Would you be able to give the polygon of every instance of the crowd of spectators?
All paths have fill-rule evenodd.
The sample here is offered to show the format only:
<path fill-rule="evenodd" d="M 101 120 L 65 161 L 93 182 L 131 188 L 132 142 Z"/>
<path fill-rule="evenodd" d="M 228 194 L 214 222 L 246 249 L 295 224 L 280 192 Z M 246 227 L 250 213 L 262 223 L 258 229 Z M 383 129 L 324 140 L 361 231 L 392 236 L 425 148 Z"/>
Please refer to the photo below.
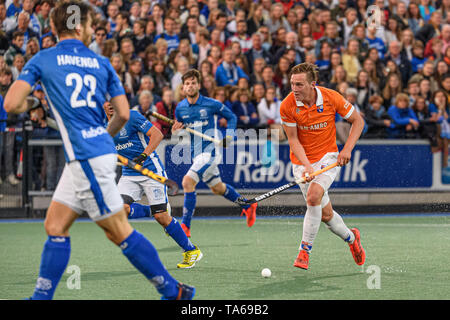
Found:
<path fill-rule="evenodd" d="M 430 139 L 432 152 L 443 151 L 443 167 L 447 166 L 448 155 L 450 100 L 450 0 L 211 0 L 111 0 L 87 0 L 95 7 L 94 34 L 89 49 L 108 58 L 123 84 L 131 107 L 148 116 L 148 110 L 154 110 L 173 119 L 176 103 L 184 98 L 181 83 L 181 75 L 190 68 L 197 68 L 202 74 L 201 94 L 220 100 L 236 113 L 239 128 L 281 128 L 279 111 L 280 103 L 290 91 L 288 75 L 291 67 L 305 61 L 315 63 L 319 69 L 319 85 L 337 90 L 362 113 L 367 124 L 362 138 L 387 139 L 391 138 Z M 28 60 L 39 51 L 54 46 L 57 42 L 49 24 L 49 13 L 55 4 L 53 0 L 7 0 L 0 2 L 0 98 L 4 96 Z M 0 112 L 0 129 L 19 127 L 23 119 L 30 116 L 34 119 L 35 137 L 58 138 L 58 133 L 41 120 L 49 117 L 42 88 L 37 87 L 33 93 L 42 103 L 42 111 L 34 110 L 32 114 L 13 116 Z M 54 173 L 62 155 L 51 147 L 47 147 L 35 155 L 35 188 L 53 189 L 58 175 Z M 3 157 L 2 175 L 13 185 L 18 183 L 15 172 L 20 146 L 20 134 L 6 130 L 0 140 Z M 344 143 L 350 126 L 344 119 L 337 117 L 337 140 Z M 162 121 L 150 118 L 166 137 L 170 136 L 169 126 Z M 219 119 L 219 126 L 226 127 L 226 119 Z M 379 14 L 369 15 L 376 7 Z M 278 139 L 286 139 L 282 133 Z"/>

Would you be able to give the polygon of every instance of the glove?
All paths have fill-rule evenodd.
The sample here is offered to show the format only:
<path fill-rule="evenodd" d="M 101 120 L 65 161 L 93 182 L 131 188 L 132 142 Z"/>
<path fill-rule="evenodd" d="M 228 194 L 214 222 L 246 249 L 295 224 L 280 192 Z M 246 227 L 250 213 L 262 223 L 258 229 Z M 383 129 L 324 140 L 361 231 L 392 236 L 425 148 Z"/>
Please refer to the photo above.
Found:
<path fill-rule="evenodd" d="M 139 156 L 135 157 L 132 161 L 140 165 L 142 165 L 144 161 L 145 161 L 148 156 L 147 154 L 143 153 L 142 152 Z"/>

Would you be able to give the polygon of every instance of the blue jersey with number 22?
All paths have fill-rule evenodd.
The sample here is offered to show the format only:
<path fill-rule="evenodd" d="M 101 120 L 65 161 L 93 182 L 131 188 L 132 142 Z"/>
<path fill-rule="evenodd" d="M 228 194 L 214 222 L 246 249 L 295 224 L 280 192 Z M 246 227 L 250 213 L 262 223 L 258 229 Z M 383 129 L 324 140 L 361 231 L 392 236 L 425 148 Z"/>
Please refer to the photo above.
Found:
<path fill-rule="evenodd" d="M 39 52 L 25 65 L 18 79 L 26 81 L 32 86 L 40 80 L 59 128 L 64 145 L 65 155 L 67 161 L 90 159 L 102 155 L 116 152 L 112 137 L 108 134 L 103 125 L 105 118 L 103 107 L 107 93 L 112 98 L 126 93 L 119 79 L 107 58 L 97 55 L 85 46 L 81 41 L 74 39 L 68 39 L 60 42 L 54 47 Z"/>

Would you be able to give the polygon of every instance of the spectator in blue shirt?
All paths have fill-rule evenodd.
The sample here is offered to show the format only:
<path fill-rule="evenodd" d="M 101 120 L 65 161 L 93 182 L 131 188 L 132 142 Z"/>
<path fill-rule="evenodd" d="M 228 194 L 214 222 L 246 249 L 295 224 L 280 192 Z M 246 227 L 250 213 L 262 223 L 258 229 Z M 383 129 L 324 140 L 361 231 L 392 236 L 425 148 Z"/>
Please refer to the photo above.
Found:
<path fill-rule="evenodd" d="M 421 15 L 425 22 L 428 22 L 429 18 L 430 20 L 431 14 L 437 9 L 431 5 L 430 4 L 430 0 L 421 0 L 421 5 L 420 3 L 419 8 Z"/>
<path fill-rule="evenodd" d="M 411 61 L 413 74 L 414 73 L 420 72 L 423 68 L 424 64 L 427 60 L 427 58 L 424 58 L 424 45 L 421 40 L 416 40 L 413 45 L 412 50 L 412 55 L 413 57 Z"/>
<path fill-rule="evenodd" d="M 154 44 L 160 38 L 161 38 L 165 39 L 168 45 L 168 49 L 167 53 L 170 54 L 171 51 L 178 48 L 180 41 L 179 37 L 175 32 L 175 23 L 176 23 L 174 19 L 170 17 L 166 17 L 164 20 L 164 32 L 158 35 L 154 38 Z"/>
<path fill-rule="evenodd" d="M 413 110 L 409 106 L 409 99 L 408 95 L 403 93 L 398 93 L 395 98 L 395 105 L 392 105 L 388 110 L 388 114 L 391 118 L 393 122 L 394 127 L 389 128 L 389 138 L 418 138 L 419 121 L 416 116 Z"/>
<path fill-rule="evenodd" d="M 367 39 L 369 49 L 374 48 L 378 50 L 380 60 L 381 59 L 383 59 L 386 52 L 387 51 L 386 46 L 384 42 L 381 38 L 377 37 L 376 36 L 377 29 L 375 28 L 368 28 L 367 30 L 367 34 L 366 41 Z"/>
<path fill-rule="evenodd" d="M 239 89 L 237 94 L 239 99 L 233 103 L 231 108 L 237 118 L 237 126 L 244 128 L 250 128 L 256 126 L 259 122 L 259 118 L 255 107 L 252 102 L 250 102 L 249 92 L 245 89 Z"/>
<path fill-rule="evenodd" d="M 234 55 L 232 49 L 229 47 L 223 51 L 223 62 L 219 66 L 216 71 L 215 78 L 217 86 L 224 86 L 228 84 L 231 85 L 237 85 L 239 78 L 245 78 L 249 81 L 249 77 L 245 73 L 234 61 Z"/>
<path fill-rule="evenodd" d="M 13 2 L 9 5 L 7 9 L 6 16 L 9 17 L 14 16 L 22 11 L 22 6 L 20 2 L 20 0 L 13 0 Z"/>

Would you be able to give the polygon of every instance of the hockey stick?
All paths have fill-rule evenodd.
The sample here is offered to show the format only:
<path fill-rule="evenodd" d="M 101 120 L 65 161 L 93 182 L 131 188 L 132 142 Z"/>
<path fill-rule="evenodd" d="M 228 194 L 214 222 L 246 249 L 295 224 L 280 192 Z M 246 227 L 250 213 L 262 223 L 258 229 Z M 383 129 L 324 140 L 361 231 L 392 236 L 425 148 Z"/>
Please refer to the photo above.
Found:
<path fill-rule="evenodd" d="M 232 140 L 232 138 L 228 136 L 221 140 L 214 138 L 195 130 L 188 127 L 184 127 L 185 130 L 190 133 L 196 135 L 214 143 L 217 145 L 225 147 L 225 148 L 229 146 Z M 172 125 L 173 125 L 175 121 L 158 113 L 153 111 L 149 111 L 148 113 L 156 118 L 166 122 Z"/>
<path fill-rule="evenodd" d="M 283 185 L 275 189 L 263 194 L 252 199 L 245 199 L 242 197 L 238 198 L 237 203 L 241 205 L 243 205 L 252 204 L 268 198 L 292 187 L 298 184 L 303 183 L 307 180 L 303 177 L 299 179 L 300 180 L 290 182 L 290 183 Z M 314 172 L 310 175 L 310 177 L 314 177 L 319 175 L 324 172 L 329 170 L 337 166 L 338 164 L 337 162 L 332 164 Z"/>
<path fill-rule="evenodd" d="M 121 165 L 126 166 L 139 172 L 143 175 L 144 175 L 167 186 L 168 188 L 168 194 L 171 196 L 177 195 L 179 188 L 176 182 L 172 180 L 162 176 L 158 175 L 155 173 L 128 159 L 118 154 L 119 155 L 117 155 Z"/>

